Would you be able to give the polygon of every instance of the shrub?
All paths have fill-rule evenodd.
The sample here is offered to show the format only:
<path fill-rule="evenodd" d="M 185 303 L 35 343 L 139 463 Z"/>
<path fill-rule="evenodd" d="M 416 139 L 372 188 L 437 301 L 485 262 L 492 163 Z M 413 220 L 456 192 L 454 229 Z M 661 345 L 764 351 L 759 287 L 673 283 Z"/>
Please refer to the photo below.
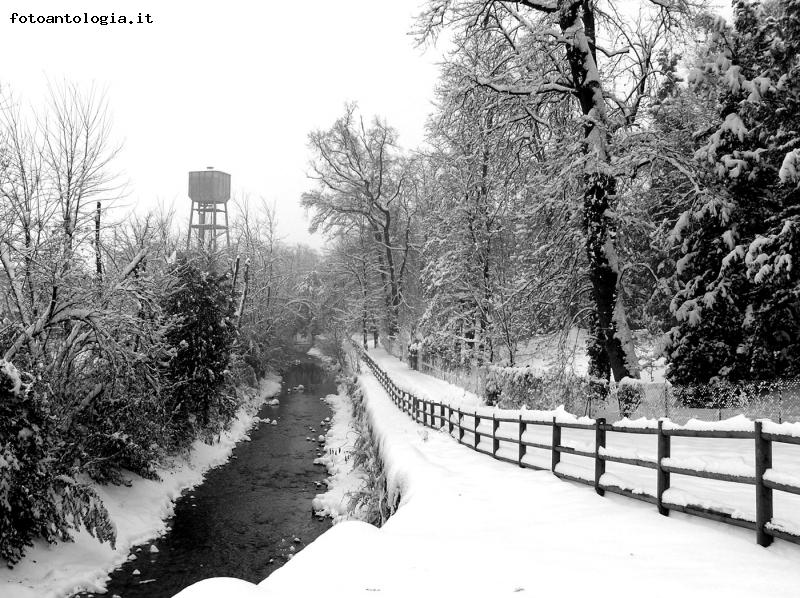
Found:
<path fill-rule="evenodd" d="M 58 451 L 58 443 L 52 420 L 46 410 L 44 402 L 38 400 L 30 385 L 10 362 L 0 359 L 0 531 L 0 557 L 10 564 L 17 562 L 36 537 L 50 542 L 71 540 L 70 530 L 83 527 L 100 541 L 115 542 L 115 529 L 101 500 L 91 488 L 78 482 L 70 475 L 63 460 L 52 458 Z"/>
<path fill-rule="evenodd" d="M 180 438 L 191 439 L 198 428 L 206 429 L 227 421 L 234 415 L 238 404 L 229 379 L 229 365 L 236 334 L 233 318 L 234 299 L 228 274 L 217 274 L 210 263 L 200 268 L 199 259 L 191 260 L 184 257 L 180 259 L 174 270 L 175 285 L 167 294 L 162 308 L 172 321 L 166 337 L 172 356 L 164 373 L 167 385 L 168 401 L 176 430 Z"/>

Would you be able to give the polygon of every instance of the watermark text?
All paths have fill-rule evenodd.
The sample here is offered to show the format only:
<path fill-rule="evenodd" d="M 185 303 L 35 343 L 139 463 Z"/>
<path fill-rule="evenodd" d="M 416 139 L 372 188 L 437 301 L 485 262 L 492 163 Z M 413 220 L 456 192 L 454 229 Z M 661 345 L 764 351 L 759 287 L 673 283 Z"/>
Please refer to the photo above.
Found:
<path fill-rule="evenodd" d="M 24 25 L 35 24 L 86 24 L 103 26 L 129 24 L 153 24 L 154 20 L 150 13 L 120 14 L 115 13 L 105 14 L 76 13 L 54 14 L 28 14 L 12 12 L 9 18 L 11 23 Z"/>

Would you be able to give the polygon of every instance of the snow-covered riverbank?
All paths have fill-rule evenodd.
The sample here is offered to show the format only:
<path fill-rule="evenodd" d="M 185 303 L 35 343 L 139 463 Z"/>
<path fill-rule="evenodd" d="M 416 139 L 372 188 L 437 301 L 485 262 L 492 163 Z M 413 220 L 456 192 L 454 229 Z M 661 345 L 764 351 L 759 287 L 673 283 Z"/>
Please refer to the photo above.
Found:
<path fill-rule="evenodd" d="M 248 439 L 248 432 L 257 421 L 259 408 L 269 399 L 280 392 L 280 377 L 274 376 L 262 380 L 259 391 L 252 401 L 240 410 L 228 431 L 221 434 L 212 446 L 196 440 L 187 456 L 176 458 L 172 464 L 158 471 L 160 481 L 149 480 L 130 475 L 131 486 L 100 486 L 96 488 L 117 527 L 116 550 L 106 544 L 100 544 L 85 531 L 75 534 L 75 542 L 50 545 L 40 542 L 27 552 L 26 557 L 12 569 L 0 569 L 0 595 L 4 598 L 60 598 L 83 590 L 103 591 L 109 572 L 127 560 L 131 548 L 161 535 L 167 531 L 166 520 L 172 515 L 175 501 L 182 492 L 199 484 L 208 470 L 227 462 L 236 444 Z"/>
<path fill-rule="evenodd" d="M 364 486 L 363 473 L 354 468 L 353 453 L 358 437 L 353 414 L 352 398 L 347 396 L 340 387 L 339 393 L 326 396 L 323 400 L 330 406 L 333 412 L 330 426 L 325 436 L 324 454 L 314 462 L 325 465 L 329 474 L 326 491 L 315 498 L 311 506 L 317 514 L 331 517 L 335 524 L 351 517 L 350 503 L 353 493 L 357 492 Z"/>
<path fill-rule="evenodd" d="M 535 472 L 492 460 L 457 443 L 445 433 L 424 429 L 397 409 L 372 375 L 365 371 L 360 377 L 368 415 L 384 461 L 390 493 L 402 496 L 398 510 L 381 529 L 353 520 L 336 525 L 257 586 L 236 580 L 207 580 L 180 594 L 181 598 L 299 596 L 450 596 L 529 596 L 552 593 L 635 598 L 645 593 L 658 597 L 682 596 L 794 596 L 799 585 L 798 547 L 778 542 L 767 551 L 754 543 L 750 532 L 676 514 L 663 518 L 648 505 L 613 496 L 602 499 L 581 486 L 561 481 L 548 472 Z M 424 386 L 428 382 L 422 374 L 416 381 Z"/>

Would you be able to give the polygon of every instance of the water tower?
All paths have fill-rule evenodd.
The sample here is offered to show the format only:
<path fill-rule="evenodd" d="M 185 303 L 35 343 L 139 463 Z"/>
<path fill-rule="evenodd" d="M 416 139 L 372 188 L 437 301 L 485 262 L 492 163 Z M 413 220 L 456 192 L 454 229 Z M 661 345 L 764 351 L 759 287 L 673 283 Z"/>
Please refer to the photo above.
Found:
<path fill-rule="evenodd" d="M 188 194 L 192 202 L 187 243 L 187 250 L 191 245 L 193 229 L 200 248 L 206 247 L 210 250 L 215 250 L 218 246 L 218 240 L 224 233 L 226 248 L 230 243 L 228 221 L 227 203 L 230 198 L 231 180 L 230 174 L 215 170 L 210 166 L 207 170 L 189 172 Z M 220 221 L 218 215 L 224 215 L 224 225 Z M 195 224 L 195 214 L 197 215 Z"/>

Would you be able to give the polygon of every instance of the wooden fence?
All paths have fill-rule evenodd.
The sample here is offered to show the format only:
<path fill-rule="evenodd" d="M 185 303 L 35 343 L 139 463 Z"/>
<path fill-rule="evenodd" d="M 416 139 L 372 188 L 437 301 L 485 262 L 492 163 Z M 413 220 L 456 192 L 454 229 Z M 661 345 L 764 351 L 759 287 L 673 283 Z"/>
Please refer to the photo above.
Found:
<path fill-rule="evenodd" d="M 769 546 L 775 537 L 800 545 L 800 536 L 780 529 L 773 521 L 773 490 L 800 495 L 800 486 L 770 480 L 768 474 L 772 467 L 772 442 L 800 445 L 800 437 L 763 432 L 761 421 L 755 421 L 754 431 L 728 431 L 698 430 L 664 427 L 664 421 L 659 421 L 658 428 L 639 428 L 612 426 L 600 417 L 592 424 L 530 419 L 519 417 L 502 417 L 493 412 L 491 416 L 465 411 L 444 403 L 421 399 L 401 388 L 357 345 L 356 350 L 396 405 L 418 423 L 436 429 L 444 428 L 462 444 L 496 459 L 527 468 L 550 471 L 560 478 L 594 487 L 600 496 L 610 492 L 654 504 L 662 516 L 677 511 L 753 530 L 760 546 Z M 672 437 L 686 437 L 754 440 L 755 470 L 752 476 L 679 467 L 668 464 Z M 672 503 L 664 500 L 664 492 L 670 488 L 670 477 L 672 473 L 683 475 L 755 486 L 756 521 L 736 517 L 732 514 L 699 505 Z M 657 478 L 656 495 L 601 482 L 607 462 L 615 462 L 655 470 Z M 657 435 L 657 459 L 632 458 L 605 451 L 606 432 Z M 557 470 L 563 453 L 594 460 L 594 480 L 587 479 Z M 583 450 L 561 444 L 561 431 L 565 429 L 594 430 L 595 450 Z M 551 451 L 551 466 L 547 468 L 526 462 L 524 458 L 529 447 Z M 529 426 L 543 426 L 552 428 L 551 444 L 534 442 L 524 438 Z M 517 451 L 515 458 L 499 453 L 500 441 L 516 445 Z M 499 434 L 500 423 L 517 424 L 517 433 L 514 437 Z M 483 420 L 491 421 L 491 432 L 479 431 Z M 481 447 L 481 438 L 490 439 L 491 449 Z M 472 418 L 472 426 L 464 425 L 467 418 Z M 473 438 L 465 441 L 465 433 Z"/>

